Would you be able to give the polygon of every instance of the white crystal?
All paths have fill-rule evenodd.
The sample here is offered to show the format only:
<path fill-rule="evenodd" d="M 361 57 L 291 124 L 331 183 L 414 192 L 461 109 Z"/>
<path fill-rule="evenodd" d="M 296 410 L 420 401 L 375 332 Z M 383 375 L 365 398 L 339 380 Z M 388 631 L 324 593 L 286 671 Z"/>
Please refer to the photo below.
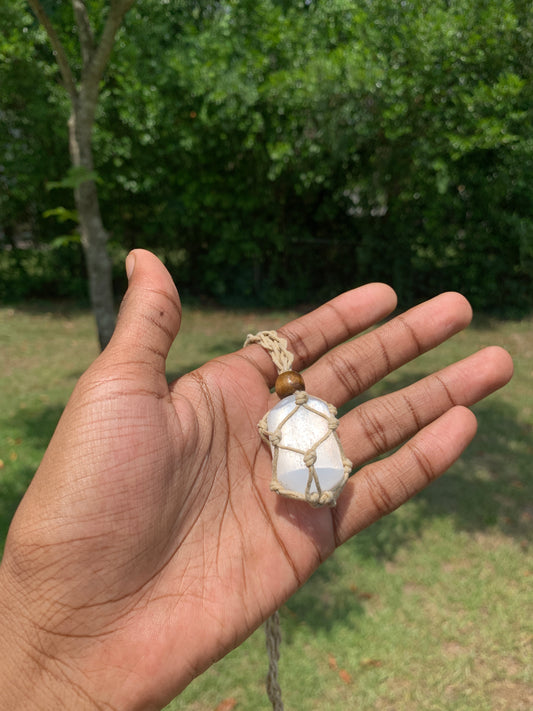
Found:
<path fill-rule="evenodd" d="M 309 477 L 309 470 L 304 461 L 304 454 L 284 449 L 283 447 L 290 447 L 305 453 L 314 448 L 317 442 L 328 433 L 330 414 L 327 403 L 316 397 L 308 396 L 307 406 L 325 415 L 328 419 L 302 406 L 298 407 L 294 413 L 282 426 L 277 459 L 277 479 L 283 487 L 305 495 Z M 344 475 L 344 464 L 337 438 L 331 433 L 316 449 L 317 458 L 314 465 L 322 491 L 333 489 L 343 483 Z M 282 422 L 296 407 L 295 394 L 281 400 L 267 415 L 267 426 L 270 433 L 274 433 Z M 310 489 L 310 493 L 318 492 L 314 481 Z M 271 442 L 271 448 L 274 455 L 274 446 Z"/>

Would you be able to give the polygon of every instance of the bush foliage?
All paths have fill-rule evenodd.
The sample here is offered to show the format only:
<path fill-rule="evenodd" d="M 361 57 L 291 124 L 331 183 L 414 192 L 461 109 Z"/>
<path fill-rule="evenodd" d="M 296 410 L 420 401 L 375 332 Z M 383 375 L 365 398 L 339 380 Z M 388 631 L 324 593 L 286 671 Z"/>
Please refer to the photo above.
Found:
<path fill-rule="evenodd" d="M 533 14 L 529 0 L 446 1 L 412 0 L 308 0 L 298 3 L 267 0 L 217 2 L 137 0 L 120 35 L 103 90 L 95 143 L 103 216 L 114 241 L 124 249 L 143 245 L 165 255 L 182 291 L 231 303 L 286 304 L 319 300 L 358 283 L 378 279 L 393 284 L 405 304 L 448 288 L 462 290 L 478 308 L 517 310 L 531 307 L 533 267 Z M 66 103 L 46 40 L 21 0 L 0 0 L 0 223 L 9 242 L 21 224 L 29 224 L 36 244 L 48 243 L 65 229 L 42 214 L 57 206 L 73 207 L 67 189 L 46 190 L 46 184 L 67 174 Z M 73 54 L 72 17 L 66 3 L 45 3 Z M 73 245 L 64 263 L 78 279 L 84 276 Z M 88 5 L 97 17 L 107 3 L 91 0 Z M 28 279 L 39 293 L 43 281 Z"/>

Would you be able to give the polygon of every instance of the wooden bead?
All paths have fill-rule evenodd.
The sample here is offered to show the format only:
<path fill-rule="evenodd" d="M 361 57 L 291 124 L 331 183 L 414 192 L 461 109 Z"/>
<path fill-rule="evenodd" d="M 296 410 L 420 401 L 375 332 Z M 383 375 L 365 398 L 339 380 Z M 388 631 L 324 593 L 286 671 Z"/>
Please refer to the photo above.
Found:
<path fill-rule="evenodd" d="M 275 384 L 275 390 L 277 394 L 281 399 L 289 396 L 298 391 L 306 390 L 303 378 L 300 373 L 290 370 L 292 371 L 286 371 L 278 375 Z"/>

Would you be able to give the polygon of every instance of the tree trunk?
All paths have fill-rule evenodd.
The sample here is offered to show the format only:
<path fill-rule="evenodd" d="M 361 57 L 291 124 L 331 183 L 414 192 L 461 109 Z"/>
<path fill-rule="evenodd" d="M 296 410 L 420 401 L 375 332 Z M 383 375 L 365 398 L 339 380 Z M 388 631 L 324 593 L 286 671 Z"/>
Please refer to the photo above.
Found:
<path fill-rule="evenodd" d="M 102 350 L 106 347 L 113 333 L 115 325 L 115 313 L 112 283 L 112 264 L 107 248 L 108 235 L 102 223 L 95 181 L 89 180 L 83 182 L 75 191 L 75 200 L 80 222 L 82 243 L 84 251 L 88 276 L 90 301 L 96 322 L 100 346 Z"/>
<path fill-rule="evenodd" d="M 115 313 L 112 284 L 112 264 L 107 250 L 108 234 L 103 225 L 95 180 L 90 179 L 81 181 L 74 189 L 74 196 L 79 218 L 82 244 L 84 251 L 88 276 L 90 301 L 96 322 L 100 347 L 104 349 L 113 334 L 115 323 Z M 86 97 L 73 102 L 72 112 L 69 121 L 69 143 L 72 166 L 81 167 L 89 173 L 94 171 L 92 151 L 92 128 L 96 101 L 92 102 Z"/>
<path fill-rule="evenodd" d="M 77 27 L 82 65 L 80 79 L 78 83 L 69 63 L 69 59 L 58 34 L 39 0 L 28 0 L 30 7 L 47 32 L 66 90 L 70 96 L 72 109 L 69 121 L 69 145 L 72 167 L 83 168 L 85 174 L 94 173 L 92 149 L 92 134 L 101 81 L 112 51 L 116 34 L 126 14 L 136 0 L 109 0 L 109 11 L 98 43 L 96 43 L 85 0 L 71 0 Z M 113 334 L 115 320 L 112 285 L 112 265 L 107 249 L 108 236 L 102 221 L 95 179 L 82 180 L 84 175 L 75 188 L 74 193 L 80 224 L 82 242 L 87 266 L 91 305 L 96 319 L 99 341 L 103 350 Z"/>

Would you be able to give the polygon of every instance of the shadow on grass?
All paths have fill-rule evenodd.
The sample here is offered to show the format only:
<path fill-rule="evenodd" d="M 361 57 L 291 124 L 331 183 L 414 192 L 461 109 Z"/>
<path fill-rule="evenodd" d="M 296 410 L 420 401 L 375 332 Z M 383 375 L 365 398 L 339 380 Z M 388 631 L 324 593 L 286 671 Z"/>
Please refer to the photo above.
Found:
<path fill-rule="evenodd" d="M 477 406 L 474 410 L 478 419 L 479 429 L 477 437 L 449 474 L 444 476 L 420 495 L 425 507 L 424 516 L 451 516 L 457 529 L 472 532 L 483 530 L 488 527 L 497 527 L 504 535 L 513 537 L 523 544 L 530 538 L 533 522 L 533 479 L 531 475 L 531 463 L 533 455 L 533 428 L 528 424 L 519 422 L 515 409 L 501 400 L 495 398 Z"/>
<path fill-rule="evenodd" d="M 290 644 L 297 635 L 298 630 L 303 626 L 315 631 L 319 630 L 328 634 L 334 633 L 335 629 L 357 626 L 357 619 L 365 614 L 364 602 L 371 596 L 363 591 L 358 591 L 356 587 L 343 584 L 336 572 L 335 560 L 331 558 L 327 565 L 322 566 L 313 576 L 284 606 L 281 613 L 283 620 L 283 640 Z"/>
<path fill-rule="evenodd" d="M 21 443 L 19 448 L 18 459 L 14 462 L 6 462 L 0 478 L 0 547 L 2 549 L 12 517 L 34 474 L 42 456 L 54 431 L 63 409 L 61 406 L 44 406 L 29 410 L 20 410 L 18 416 L 10 420 L 9 425 L 11 431 L 16 432 Z"/>
<path fill-rule="evenodd" d="M 496 526 L 505 534 L 521 541 L 530 534 L 533 523 L 533 478 L 530 473 L 533 454 L 533 427 L 528 423 L 521 422 L 516 408 L 503 400 L 497 393 L 472 408 L 478 420 L 478 432 L 472 443 L 448 472 L 416 496 L 418 510 L 416 515 L 400 520 L 393 516 L 382 519 L 378 525 L 384 532 L 379 537 L 370 535 L 375 526 L 358 535 L 367 537 L 370 557 L 390 558 L 405 541 L 417 534 L 431 517 L 451 516 L 457 529 L 472 532 Z M 397 375 L 373 388 L 371 394 L 365 393 L 347 407 L 341 413 L 360 405 L 375 396 L 402 389 L 427 376 L 427 371 L 405 375 Z M 379 541 L 382 536 L 387 543 Z"/>
<path fill-rule="evenodd" d="M 438 518 L 451 519 L 456 530 L 474 534 L 489 529 L 498 531 L 505 536 L 513 538 L 524 547 L 531 541 L 533 525 L 533 478 L 531 474 L 531 463 L 533 456 L 533 429 L 529 424 L 520 422 L 517 410 L 496 395 L 473 408 L 479 423 L 478 433 L 474 441 L 462 456 L 448 472 L 415 497 L 415 504 L 381 520 L 357 536 L 357 541 L 346 545 L 357 545 L 357 558 L 384 562 L 392 560 L 403 546 L 418 538 L 431 520 Z M 364 594 L 341 579 L 342 572 L 335 556 L 319 569 L 284 609 L 285 625 L 289 642 L 298 625 L 303 621 L 311 627 L 328 632 L 348 618 L 355 619 L 364 613 Z M 395 391 L 424 375 L 409 375 L 409 380 L 395 379 L 394 384 Z M 368 398 L 364 395 L 357 404 L 364 402 Z"/>
<path fill-rule="evenodd" d="M 416 496 L 417 509 L 405 517 L 393 516 L 387 517 L 357 537 L 364 537 L 363 552 L 370 557 L 388 559 L 394 556 L 399 547 L 419 534 L 429 519 L 437 517 L 451 517 L 456 529 L 471 532 L 481 531 L 489 527 L 496 527 L 504 534 L 523 542 L 530 536 L 533 522 L 533 479 L 530 475 L 533 450 L 533 429 L 529 424 L 520 422 L 516 409 L 496 395 L 473 408 L 478 420 L 478 432 L 473 442 L 448 472 Z M 400 388 L 425 375 L 417 374 L 405 382 L 395 381 L 395 389 Z"/>

